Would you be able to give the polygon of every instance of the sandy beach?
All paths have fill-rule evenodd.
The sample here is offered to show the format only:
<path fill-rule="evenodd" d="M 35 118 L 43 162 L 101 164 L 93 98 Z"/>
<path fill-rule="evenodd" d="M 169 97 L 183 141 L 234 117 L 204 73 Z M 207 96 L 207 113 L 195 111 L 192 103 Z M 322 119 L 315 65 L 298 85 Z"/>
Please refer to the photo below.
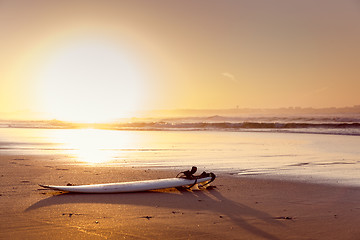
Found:
<path fill-rule="evenodd" d="M 215 188 L 208 190 L 180 191 L 176 189 L 149 192 L 118 194 L 70 194 L 42 189 L 36 184 L 81 184 L 115 182 L 173 177 L 178 172 L 172 171 L 162 171 L 150 169 L 87 165 L 73 165 L 58 156 L 50 162 L 45 161 L 49 156 L 0 155 L 1 170 L 0 217 L 0 239 L 157 239 L 358 239 L 360 235 L 358 225 L 360 221 L 360 207 L 358 201 L 360 197 L 360 188 L 351 187 L 324 185 L 274 180 L 258 179 L 251 177 L 233 177 L 225 174 L 219 175 L 213 184 Z"/>
<path fill-rule="evenodd" d="M 360 67 L 360 0 L 274 1 L 263 0 L 221 1 L 199 0 L 195 1 L 133 0 L 90 1 L 0 0 L 0 240 L 116 239 L 195 240 L 210 239 L 273 240 L 360 240 Z M 174 178 L 179 172 L 189 170 L 196 165 L 199 174 L 204 171 L 215 173 L 217 177 L 207 189 L 171 188 L 151 191 L 109 194 L 77 194 L 52 190 L 50 186 L 101 184 Z M 169 179 L 163 182 L 185 181 Z"/>

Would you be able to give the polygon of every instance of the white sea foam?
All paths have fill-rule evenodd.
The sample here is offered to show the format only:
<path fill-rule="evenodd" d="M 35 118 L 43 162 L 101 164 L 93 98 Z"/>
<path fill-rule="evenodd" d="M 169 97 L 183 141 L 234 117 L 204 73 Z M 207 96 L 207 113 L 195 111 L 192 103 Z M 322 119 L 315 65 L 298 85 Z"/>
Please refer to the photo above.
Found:
<path fill-rule="evenodd" d="M 312 114 L 302 115 L 262 115 L 256 114 L 238 117 L 221 116 L 217 115 L 208 117 L 159 118 L 141 118 L 104 124 L 87 124 L 64 122 L 55 120 L 47 121 L 0 121 L 0 128 L 14 128 L 65 129 L 92 128 L 118 130 L 141 130 L 164 131 L 185 131 L 229 131 L 278 132 L 332 134 L 339 135 L 353 135 L 360 136 L 360 114 L 350 113 L 352 114 L 326 114 L 316 115 Z"/>

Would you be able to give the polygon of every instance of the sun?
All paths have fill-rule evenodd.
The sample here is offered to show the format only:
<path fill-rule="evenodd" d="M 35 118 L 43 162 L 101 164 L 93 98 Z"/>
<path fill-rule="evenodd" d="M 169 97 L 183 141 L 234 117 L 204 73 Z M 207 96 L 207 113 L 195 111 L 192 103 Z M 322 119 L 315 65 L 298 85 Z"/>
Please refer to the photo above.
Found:
<path fill-rule="evenodd" d="M 141 69 L 136 60 L 130 53 L 113 42 L 96 39 L 82 39 L 68 43 L 56 48 L 46 59 L 41 67 L 39 76 L 41 89 L 40 93 L 43 109 L 50 117 L 65 121 L 95 123 L 96 122 L 103 122 L 126 117 L 131 117 L 131 114 L 140 109 L 144 92 L 144 78 Z"/>

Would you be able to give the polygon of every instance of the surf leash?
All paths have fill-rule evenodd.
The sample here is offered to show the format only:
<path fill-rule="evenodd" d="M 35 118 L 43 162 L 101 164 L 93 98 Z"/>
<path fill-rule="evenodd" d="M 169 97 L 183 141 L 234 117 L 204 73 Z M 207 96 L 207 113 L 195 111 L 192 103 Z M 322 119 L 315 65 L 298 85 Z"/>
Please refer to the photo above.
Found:
<path fill-rule="evenodd" d="M 196 165 L 191 168 L 191 170 L 184 171 L 179 173 L 176 177 L 178 178 L 182 178 L 190 180 L 195 180 L 193 184 L 188 187 L 188 189 L 192 188 L 196 183 L 197 185 L 197 180 L 202 178 L 211 177 L 211 180 L 206 183 L 203 185 L 201 186 L 203 187 L 209 184 L 215 180 L 216 176 L 215 174 L 211 172 L 209 173 L 205 172 L 205 171 L 199 175 L 193 175 L 196 173 L 197 169 Z"/>

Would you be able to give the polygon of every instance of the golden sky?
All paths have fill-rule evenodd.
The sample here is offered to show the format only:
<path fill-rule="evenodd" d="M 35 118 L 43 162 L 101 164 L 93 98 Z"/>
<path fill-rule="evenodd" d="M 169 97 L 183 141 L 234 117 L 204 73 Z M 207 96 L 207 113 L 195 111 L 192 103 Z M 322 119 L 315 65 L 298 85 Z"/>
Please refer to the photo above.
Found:
<path fill-rule="evenodd" d="M 293 106 L 310 107 L 340 107 L 360 104 L 360 2 L 353 0 L 241 0 L 198 0 L 194 1 L 144 0 L 103 0 L 54 1 L 50 0 L 0 0 L 0 112 L 27 111 L 45 113 L 50 117 L 66 120 L 83 121 L 98 121 L 127 116 L 138 110 L 192 108 L 233 108 L 237 106 L 255 108 L 272 108 Z"/>

